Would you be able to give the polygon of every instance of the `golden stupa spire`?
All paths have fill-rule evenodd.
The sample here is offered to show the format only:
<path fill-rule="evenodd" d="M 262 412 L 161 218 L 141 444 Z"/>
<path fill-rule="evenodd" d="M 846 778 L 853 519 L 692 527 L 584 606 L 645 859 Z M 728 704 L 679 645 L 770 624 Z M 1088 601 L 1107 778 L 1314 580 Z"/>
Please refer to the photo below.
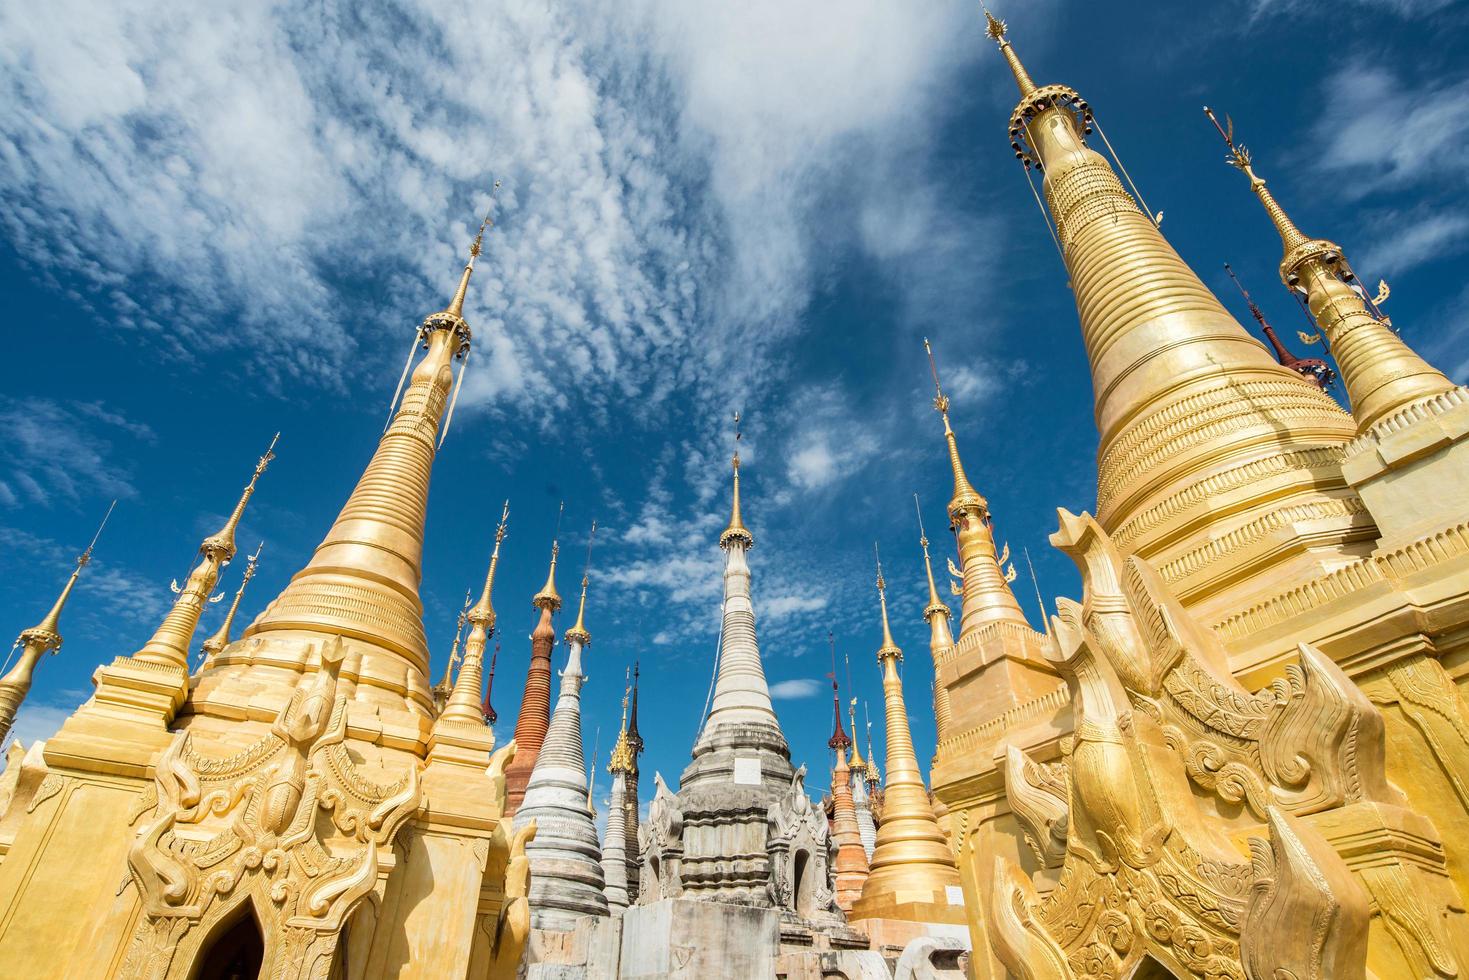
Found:
<path fill-rule="evenodd" d="M 73 569 L 56 600 L 39 623 L 21 632 L 15 644 L 23 649 L 16 663 L 0 680 L 0 743 L 4 742 L 21 704 L 31 687 L 35 668 L 43 655 L 60 650 L 63 642 L 59 629 L 60 615 L 81 574 L 82 569 L 90 562 L 93 550 L 116 504 L 115 499 L 110 505 L 90 543 L 77 558 Z"/>
<path fill-rule="evenodd" d="M 593 520 L 588 540 L 586 562 L 581 582 L 581 590 L 577 618 L 575 624 L 565 633 L 565 639 L 568 643 L 577 642 L 584 648 L 591 644 L 591 636 L 585 625 L 584 616 L 585 612 L 592 550 L 597 524 Z"/>
<path fill-rule="evenodd" d="M 496 531 L 495 541 L 483 590 L 478 600 L 464 616 L 471 628 L 465 643 L 463 661 L 440 718 L 441 720 L 476 725 L 487 725 L 484 709 L 483 675 L 484 653 L 488 640 L 493 633 L 496 619 L 492 604 L 492 592 L 501 546 L 506 534 L 509 507 L 508 500 L 503 504 L 502 515 Z"/>
<path fill-rule="evenodd" d="M 1303 296 L 1336 361 L 1360 432 L 1406 407 L 1454 388 L 1453 382 L 1406 345 L 1378 309 L 1378 302 L 1386 299 L 1386 282 L 1380 283 L 1378 299 L 1368 297 L 1338 245 L 1328 240 L 1309 238 L 1302 233 L 1253 169 L 1251 151 L 1234 140 L 1233 123 L 1226 115 L 1227 129 L 1207 106 L 1203 109 L 1229 148 L 1228 162 L 1245 174 L 1281 238 L 1284 252 L 1280 268 L 1282 283 Z"/>
<path fill-rule="evenodd" d="M 622 714 L 620 730 L 609 758 L 608 771 L 611 774 L 632 772 L 636 761 L 628 730 L 628 712 L 632 688 L 631 675 L 631 668 L 627 668 L 625 675 L 625 688 L 622 703 Z"/>
<path fill-rule="evenodd" d="M 930 650 L 935 671 L 933 695 L 937 740 L 942 741 L 948 734 L 951 727 L 952 710 L 948 689 L 937 676 L 942 662 L 953 649 L 954 645 L 950 623 L 951 610 L 939 597 L 928 548 L 929 544 L 923 524 L 921 508 L 916 491 L 914 497 L 920 532 L 920 544 L 922 549 L 929 593 L 929 600 L 923 614 L 930 627 Z"/>
<path fill-rule="evenodd" d="M 259 557 L 264 547 L 261 540 L 254 554 L 247 556 L 247 563 L 242 576 L 240 584 L 220 626 L 202 645 L 203 658 L 200 666 L 208 666 L 211 660 L 229 644 L 233 621 L 236 616 L 246 588 L 256 573 Z"/>
<path fill-rule="evenodd" d="M 881 780 L 881 776 L 872 743 L 872 724 L 868 710 L 868 703 L 865 699 L 863 703 L 868 757 L 865 766 L 865 772 L 869 785 L 875 789 L 879 787 Z"/>
<path fill-rule="evenodd" d="M 541 590 L 533 598 L 533 606 L 548 610 L 553 613 L 561 608 L 562 600 L 555 583 L 555 572 L 558 561 L 559 551 L 559 528 L 561 517 L 564 512 L 564 501 L 558 509 L 557 528 L 553 541 L 547 579 Z"/>
<path fill-rule="evenodd" d="M 861 772 L 865 777 L 867 773 L 867 764 L 861 754 L 855 719 L 855 710 L 858 700 L 854 695 L 849 702 L 849 722 L 853 732 L 851 750 L 848 766 L 852 772 Z"/>
<path fill-rule="evenodd" d="M 1037 91 L 1037 87 L 1010 44 L 1007 37 L 1007 26 L 1005 22 L 994 17 L 985 4 L 981 3 L 986 19 L 986 34 L 996 42 L 1014 77 L 1022 97 L 1030 96 Z"/>
<path fill-rule="evenodd" d="M 458 393 L 454 366 L 461 382 L 473 335 L 461 311 L 476 246 L 472 246 L 470 259 L 450 307 L 427 316 L 417 328 L 387 425 L 362 476 L 310 560 L 244 634 L 248 638 L 271 632 L 282 648 L 296 648 L 303 665 L 314 643 L 339 635 L 361 649 L 362 682 L 405 701 L 424 715 L 433 711 L 428 648 L 419 593 L 428 492 L 434 461 L 452 415 L 454 395 Z M 415 364 L 412 359 L 421 347 L 425 351 Z M 480 233 L 492 226 L 486 220 Z"/>
<path fill-rule="evenodd" d="M 893 639 L 889 625 L 884 580 L 879 557 L 877 564 L 877 583 L 883 636 L 877 655 L 882 666 L 886 722 L 887 776 L 883 798 L 883 819 L 878 831 L 869 874 L 851 918 L 895 917 L 898 906 L 917 902 L 935 907 L 931 914 L 945 916 L 931 921 L 948 921 L 956 914 L 962 923 L 962 909 L 950 913 L 946 889 L 959 884 L 959 875 L 943 831 L 939 828 L 914 749 L 898 666 L 903 653 Z"/>
<path fill-rule="evenodd" d="M 468 286 L 476 260 L 481 253 L 484 234 L 487 229 L 493 225 L 489 209 L 487 209 L 475 238 L 469 249 L 469 256 L 456 291 L 446 311 L 452 315 L 462 317 L 464 301 L 466 297 Z M 491 190 L 500 188 L 500 180 L 495 180 Z"/>
<path fill-rule="evenodd" d="M 1014 576 L 1013 566 L 1007 567 L 1008 547 L 1002 552 L 996 547 L 988 502 L 971 484 L 963 468 L 949 416 L 950 401 L 942 389 L 931 344 L 925 337 L 924 343 L 935 387 L 934 406 L 943 419 L 945 438 L 954 479 L 954 493 L 948 505 L 951 529 L 955 534 L 963 580 L 963 603 L 960 630 L 961 635 L 990 622 L 1001 620 L 1028 626 L 1024 615 L 1008 584 Z M 930 585 L 933 602 L 938 598 L 930 569 Z M 946 616 L 944 628 L 949 629 Z"/>
<path fill-rule="evenodd" d="M 442 712 L 453 689 L 454 674 L 455 668 L 459 661 L 459 654 L 464 628 L 468 621 L 468 613 L 473 602 L 472 592 L 467 589 L 461 609 L 456 622 L 456 632 L 446 664 L 445 672 L 440 682 L 434 687 L 433 692 L 436 708 Z"/>
<path fill-rule="evenodd" d="M 739 427 L 741 419 L 740 412 L 735 412 L 734 417 L 736 449 L 732 457 L 733 483 L 732 509 L 730 522 L 719 538 L 720 548 L 726 548 L 736 540 L 742 541 L 746 550 L 753 548 L 753 536 L 742 522 L 740 490 L 740 455 L 738 449 L 742 434 Z"/>
<path fill-rule="evenodd" d="M 259 479 L 275 456 L 273 451 L 279 437 L 278 432 L 260 459 L 225 524 L 218 532 L 204 539 L 199 548 L 200 561 L 191 572 L 182 588 L 174 585 L 178 598 L 152 637 L 133 657 L 139 661 L 187 668 L 188 651 L 204 605 L 215 600 L 211 595 L 222 568 L 232 560 L 236 553 L 235 535 L 246 505 L 254 493 Z"/>

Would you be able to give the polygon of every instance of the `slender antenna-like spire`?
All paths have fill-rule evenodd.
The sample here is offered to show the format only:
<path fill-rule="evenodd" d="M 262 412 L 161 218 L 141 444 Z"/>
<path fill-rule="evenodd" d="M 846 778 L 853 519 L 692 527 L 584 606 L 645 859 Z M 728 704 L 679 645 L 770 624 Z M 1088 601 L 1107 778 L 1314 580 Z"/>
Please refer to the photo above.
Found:
<path fill-rule="evenodd" d="M 255 491 L 258 480 L 275 456 L 274 449 L 280 436 L 277 432 L 266 451 L 258 461 L 250 478 L 225 524 L 218 532 L 204 539 L 199 548 L 200 561 L 190 573 L 173 606 L 151 638 L 133 657 L 137 660 L 187 669 L 188 651 L 204 605 L 215 600 L 210 597 L 222 568 L 232 560 L 236 553 L 235 535 L 246 505 Z"/>
<path fill-rule="evenodd" d="M 591 644 L 591 636 L 586 628 L 584 619 L 592 551 L 597 524 L 594 519 L 589 533 L 585 566 L 581 582 L 581 590 L 577 618 L 575 624 L 566 632 L 565 637 L 568 643 L 579 642 L 584 648 Z"/>
<path fill-rule="evenodd" d="M 879 595 L 883 636 L 883 643 L 878 652 L 879 661 L 885 664 L 890 657 L 901 663 L 903 656 L 902 650 L 895 642 L 891 633 L 885 593 L 886 584 L 884 579 L 877 542 L 874 542 L 874 549 L 877 573 L 876 578 L 876 587 Z"/>
<path fill-rule="evenodd" d="M 508 499 L 503 506 L 485 582 L 480 598 L 463 616 L 472 627 L 465 643 L 463 663 L 441 716 L 442 720 L 474 725 L 488 724 L 484 708 L 487 698 L 482 692 L 483 682 L 483 654 L 488 640 L 494 631 L 496 618 L 492 602 L 492 591 L 502 543 L 506 535 L 509 508 Z"/>
<path fill-rule="evenodd" d="M 842 725 L 839 689 L 836 677 L 835 649 L 834 644 L 834 633 L 829 629 L 828 637 L 831 654 L 832 671 L 830 675 L 833 692 L 834 730 L 832 735 L 827 744 L 836 753 L 839 764 L 845 765 L 845 751 L 853 742 L 847 735 Z"/>
<path fill-rule="evenodd" d="M 726 548 L 736 540 L 743 541 L 746 551 L 753 547 L 753 536 L 742 522 L 740 490 L 740 461 L 739 446 L 742 436 L 740 429 L 741 415 L 737 410 L 734 414 L 735 438 L 736 447 L 732 457 L 733 483 L 732 511 L 729 524 L 720 536 L 719 543 L 721 548 Z"/>
<path fill-rule="evenodd" d="M 869 784 L 875 788 L 879 786 L 881 778 L 872 745 L 872 725 L 868 709 L 868 703 L 864 698 L 863 703 L 868 757 L 866 763 L 866 771 Z"/>
<path fill-rule="evenodd" d="M 498 720 L 498 714 L 491 703 L 494 678 L 501 644 L 497 639 L 492 657 L 487 678 L 485 695 L 482 707 L 482 713 L 486 723 L 492 725 Z"/>
<path fill-rule="evenodd" d="M 462 641 L 464 628 L 468 621 L 468 613 L 474 601 L 471 590 L 466 589 L 464 600 L 456 624 L 456 633 L 446 665 L 445 672 L 441 681 L 433 690 L 436 706 L 441 712 L 446 705 L 449 697 L 453 690 L 455 668 L 459 660 L 460 645 Z"/>
<path fill-rule="evenodd" d="M 63 638 L 59 631 L 59 619 L 66 602 L 74 588 L 84 567 L 90 562 L 95 545 L 116 504 L 114 499 L 85 550 L 76 558 L 74 568 L 49 611 L 37 625 L 21 631 L 15 643 L 23 649 L 15 665 L 0 680 L 0 744 L 4 743 L 20 706 L 30 689 L 37 664 L 45 654 L 58 651 L 62 646 Z"/>
<path fill-rule="evenodd" d="M 867 764 L 861 753 L 857 738 L 858 730 L 855 720 L 855 708 L 859 700 L 854 696 L 849 701 L 848 713 L 852 736 L 851 754 L 848 763 L 850 769 L 854 772 L 861 772 L 865 779 L 867 772 Z M 870 730 L 869 732 L 869 747 L 870 745 Z"/>
<path fill-rule="evenodd" d="M 254 554 L 247 556 L 247 562 L 240 584 L 223 621 L 217 631 L 202 643 L 203 659 L 200 666 L 207 666 L 209 661 L 213 658 L 229 644 L 233 621 L 237 613 L 247 586 L 255 575 L 263 545 L 261 540 Z"/>
<path fill-rule="evenodd" d="M 476 236 L 469 249 L 469 256 L 459 284 L 448 308 L 447 312 L 457 316 L 462 316 L 468 285 L 476 260 L 481 253 L 485 231 L 492 226 L 491 208 L 487 208 Z M 500 187 L 501 183 L 498 179 L 493 182 L 492 192 Z"/>
<path fill-rule="evenodd" d="M 1317 358 L 1297 358 L 1282 342 L 1233 270 L 1229 263 L 1224 263 L 1224 268 L 1242 295 L 1253 317 L 1258 323 L 1274 351 L 1278 362 L 1296 372 L 1322 390 L 1329 388 L 1335 378 L 1335 373 L 1325 360 Z"/>
<path fill-rule="evenodd" d="M 628 715 L 632 684 L 631 668 L 626 668 L 621 720 L 619 734 L 609 757 L 608 772 L 613 774 L 630 772 L 635 765 L 635 755 L 629 738 L 628 725 Z"/>
<path fill-rule="evenodd" d="M 640 735 L 638 727 L 638 702 L 640 667 L 639 661 L 635 661 L 633 667 L 632 697 L 628 730 L 629 741 L 633 747 L 634 759 L 643 752 L 644 742 Z"/>
<path fill-rule="evenodd" d="M 1032 582 L 1041 619 L 1045 633 L 1049 636 L 1050 627 L 1049 615 L 1038 584 L 1038 579 L 1032 562 L 1028 552 L 1028 548 L 1023 546 L 1024 553 Z"/>
<path fill-rule="evenodd" d="M 595 783 L 597 767 L 597 759 L 599 754 L 600 732 L 600 725 L 594 729 L 594 745 L 588 768 L 588 787 L 586 804 L 589 811 L 595 813 Z"/>
<path fill-rule="evenodd" d="M 914 498 L 920 532 L 920 544 L 922 549 L 929 592 L 929 600 L 922 613 L 930 628 L 930 651 L 934 669 L 934 680 L 932 692 L 937 738 L 941 743 L 950 732 L 952 720 L 952 707 L 948 688 L 939 681 L 938 672 L 943 661 L 955 647 L 950 622 L 951 611 L 947 605 L 940 599 L 933 572 L 918 494 L 914 492 Z"/>
<path fill-rule="evenodd" d="M 960 516 L 973 511 L 983 517 L 987 512 L 987 501 L 971 484 L 965 473 L 959 453 L 955 434 L 951 426 L 948 412 L 950 401 L 942 390 L 931 345 L 928 339 L 924 338 L 924 345 L 929 361 L 935 388 L 934 406 L 942 418 L 954 482 L 954 493 L 948 506 L 951 524 L 957 522 Z"/>
<path fill-rule="evenodd" d="M 1022 97 L 1030 96 L 1037 91 L 1037 87 L 1010 44 L 1007 37 L 1007 26 L 1005 22 L 994 17 L 985 4 L 981 3 L 986 19 L 986 34 L 995 41 L 1012 72 Z"/>
<path fill-rule="evenodd" d="M 1402 340 L 1377 307 L 1387 297 L 1386 282 L 1380 282 L 1378 298 L 1369 298 L 1338 245 L 1328 240 L 1308 238 L 1297 227 L 1253 169 L 1251 151 L 1234 139 L 1233 123 L 1227 115 L 1224 126 L 1208 106 L 1203 109 L 1228 147 L 1227 162 L 1245 174 L 1282 240 L 1284 253 L 1280 268 L 1281 282 L 1303 296 L 1337 363 L 1360 434 L 1388 416 L 1455 387 L 1452 381 L 1425 361 Z"/>

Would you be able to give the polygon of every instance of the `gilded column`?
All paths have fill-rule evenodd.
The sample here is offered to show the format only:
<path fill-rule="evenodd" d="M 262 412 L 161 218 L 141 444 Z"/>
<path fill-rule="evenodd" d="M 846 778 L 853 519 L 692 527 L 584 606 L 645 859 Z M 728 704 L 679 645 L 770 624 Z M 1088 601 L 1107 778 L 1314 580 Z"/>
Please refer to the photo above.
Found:
<path fill-rule="evenodd" d="M 959 874 L 946 839 L 937 822 L 914 750 L 898 666 L 903 654 L 891 635 L 885 597 L 885 586 L 879 562 L 877 582 L 884 639 L 877 655 L 882 666 L 886 720 L 887 776 L 884 792 L 883 819 L 878 829 L 870 874 L 852 911 L 852 919 L 886 918 L 936 922 L 965 923 L 962 907 L 949 906 L 949 887 L 959 887 Z"/>
<path fill-rule="evenodd" d="M 1011 144 L 1026 167 L 1042 171 L 1045 200 L 1074 294 L 1092 372 L 1099 437 L 1097 518 L 1121 546 L 1155 562 L 1188 605 L 1205 604 L 1206 615 L 1270 588 L 1284 566 L 1291 575 L 1331 571 L 1359 553 L 1371 535 L 1370 523 L 1339 472 L 1341 449 L 1355 434 L 1351 419 L 1315 386 L 1281 365 L 1236 322 L 1160 234 L 1156 217 L 1141 210 L 1107 161 L 1086 143 L 1096 124 L 1091 108 L 1075 90 L 1063 85 L 1036 86 L 1014 53 L 1002 23 L 989 16 L 989 31 L 1012 70 L 1022 98 L 1010 121 Z"/>
<path fill-rule="evenodd" d="M 90 562 L 93 548 L 112 510 L 111 506 L 89 545 L 76 559 L 75 566 L 54 604 L 40 623 L 21 632 L 15 643 L 22 649 L 16 663 L 0 680 L 0 746 L 5 743 L 20 707 L 31 687 L 36 666 L 45 654 L 59 651 L 64 641 L 59 631 L 59 619 L 66 602 L 74 588 L 84 567 Z"/>
<path fill-rule="evenodd" d="M 537 827 L 536 836 L 525 848 L 531 869 L 530 903 L 534 928 L 569 931 L 584 917 L 609 915 L 601 851 L 588 798 L 589 788 L 581 729 L 580 694 L 583 683 L 582 653 L 592 640 L 584 621 L 588 578 L 584 574 L 576 623 L 565 635 L 568 652 L 555 711 L 513 825 L 516 831 L 533 823 Z"/>
<path fill-rule="evenodd" d="M 553 617 L 563 603 L 555 585 L 555 572 L 559 551 L 559 543 L 553 540 L 550 564 L 546 583 L 533 599 L 533 607 L 540 609 L 539 620 L 531 635 L 531 656 L 514 735 L 517 746 L 516 756 L 506 768 L 507 797 L 506 814 L 514 816 L 520 805 L 550 724 L 550 701 L 551 653 L 555 640 Z"/>

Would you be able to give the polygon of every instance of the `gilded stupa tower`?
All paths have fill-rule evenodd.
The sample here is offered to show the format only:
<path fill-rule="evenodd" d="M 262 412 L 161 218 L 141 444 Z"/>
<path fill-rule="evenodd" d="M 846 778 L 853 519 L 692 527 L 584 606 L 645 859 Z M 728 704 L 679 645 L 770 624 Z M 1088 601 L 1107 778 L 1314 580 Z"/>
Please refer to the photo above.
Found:
<path fill-rule="evenodd" d="M 1373 532 L 1371 519 L 1340 473 L 1341 452 L 1356 431 L 1351 419 L 1314 385 L 1278 363 L 1226 310 L 1160 234 L 1155 217 L 1141 209 L 1106 159 L 1086 143 L 1096 124 L 1089 103 L 1067 85 L 1036 85 L 1007 39 L 1005 24 L 988 15 L 988 27 L 1013 73 L 1022 99 L 1009 120 L 1011 144 L 1028 171 L 1042 171 L 1045 202 L 1072 286 L 1091 367 L 1099 437 L 1097 519 L 1121 547 L 1155 563 L 1186 604 L 1209 617 L 1271 587 L 1280 578 L 1334 570 L 1363 552 Z"/>
<path fill-rule="evenodd" d="M 0 959 L 13 973 L 41 979 L 255 975 L 291 980 L 349 972 L 366 980 L 400 976 L 409 962 L 420 975 L 512 978 L 529 928 L 525 847 L 535 827 L 512 835 L 503 814 L 505 765 L 515 752 L 513 743 L 498 751 L 479 711 L 479 638 L 474 635 L 446 709 L 433 718 L 418 591 L 428 480 L 452 400 L 455 362 L 467 354 L 471 333 L 461 310 L 487 218 L 448 308 L 426 318 L 415 334 L 424 356 L 404 370 L 406 385 L 366 470 L 313 558 L 240 638 L 229 642 L 190 678 L 186 662 L 201 610 L 231 557 L 243 509 L 273 453 L 266 451 L 221 532 L 208 537 L 171 610 L 144 647 L 97 670 L 95 694 L 31 757 L 7 812 L 0 856 Z"/>
<path fill-rule="evenodd" d="M 74 568 L 49 611 L 38 624 L 22 631 L 18 636 L 15 644 L 21 652 L 14 665 L 0 679 L 0 746 L 4 745 L 20 707 L 31 688 L 36 667 L 45 654 L 59 652 L 63 641 L 59 625 L 61 613 L 79 578 L 82 570 L 90 561 L 94 547 L 115 505 L 114 500 L 88 547 L 77 557 Z"/>
<path fill-rule="evenodd" d="M 460 646 L 463 639 L 464 629 L 468 622 L 468 613 L 474 601 L 471 592 L 466 590 L 464 602 L 456 621 L 456 632 L 446 664 L 444 674 L 440 682 L 433 687 L 432 692 L 435 711 L 442 712 L 453 689 L 455 670 L 459 663 L 460 655 Z"/>
<path fill-rule="evenodd" d="M 892 637 L 889 624 L 884 581 L 879 560 L 876 580 L 882 628 L 882 643 L 877 656 L 882 666 L 886 721 L 887 779 L 884 790 L 883 813 L 868 876 L 851 913 L 853 920 L 881 918 L 961 925 L 966 921 L 962 904 L 951 904 L 949 888 L 959 888 L 960 878 L 946 838 L 938 825 L 914 750 L 898 664 L 903 653 Z"/>
<path fill-rule="evenodd" d="M 532 872 L 530 898 L 534 928 L 558 931 L 572 930 L 583 917 L 607 917 L 609 910 L 594 817 L 589 804 L 589 786 L 581 728 L 582 657 L 592 638 L 584 623 L 589 572 L 583 575 L 576 623 L 566 632 L 567 658 L 555 709 L 521 803 L 514 816 L 515 829 L 536 825 L 536 835 L 526 848 Z M 591 542 L 589 537 L 588 559 L 590 563 Z"/>
<path fill-rule="evenodd" d="M 541 590 L 533 597 L 533 607 L 539 609 L 538 621 L 531 635 L 531 655 L 515 729 L 516 757 L 507 769 L 507 814 L 513 816 L 519 808 L 550 724 L 551 653 L 555 642 L 554 614 L 561 608 L 562 600 L 554 582 L 560 542 L 553 540 L 547 579 Z"/>

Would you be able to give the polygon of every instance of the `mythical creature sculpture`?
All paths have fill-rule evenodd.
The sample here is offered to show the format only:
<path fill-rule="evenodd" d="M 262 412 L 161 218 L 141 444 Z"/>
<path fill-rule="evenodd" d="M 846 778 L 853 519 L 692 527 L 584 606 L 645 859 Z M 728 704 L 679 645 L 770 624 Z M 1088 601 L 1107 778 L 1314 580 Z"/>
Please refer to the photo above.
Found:
<path fill-rule="evenodd" d="M 1363 794 L 1391 791 L 1381 776 L 1381 720 L 1332 665 L 1307 662 L 1298 679 L 1261 697 L 1251 725 L 1234 725 L 1240 759 L 1283 752 L 1281 729 L 1293 730 L 1301 758 L 1284 787 L 1276 783 L 1285 767 L 1253 769 L 1261 784 L 1281 793 L 1277 801 L 1261 790 L 1267 836 L 1252 836 L 1250 861 L 1229 842 L 1233 827 L 1198 803 L 1190 788 L 1186 754 L 1168 724 L 1195 733 L 1253 701 L 1216 662 L 1205 667 L 1209 639 L 1172 600 L 1144 563 L 1132 558 L 1125 568 L 1096 522 L 1064 513 L 1054 543 L 1078 557 L 1086 579 L 1085 603 L 1059 600 L 1049 657 L 1069 683 L 1075 724 L 1065 763 L 1041 766 L 1014 748 L 1006 759 L 1007 791 L 1042 864 L 1060 869 L 1055 888 L 1042 900 L 1029 879 L 1003 857 L 994 862 L 989 930 L 996 954 L 1018 976 L 1033 980 L 1125 977 L 1149 956 L 1177 976 L 1224 980 L 1364 976 L 1369 899 L 1364 888 L 1320 832 L 1292 814 Z M 1379 741 L 1346 751 L 1328 739 L 1308 740 L 1291 718 L 1302 712 L 1343 740 L 1353 734 Z M 1219 682 L 1198 698 L 1200 676 Z M 1179 670 L 1194 683 L 1167 683 Z M 1202 705 L 1227 705 L 1230 710 L 1203 711 Z M 1298 941 L 1305 927 L 1312 940 Z"/>
<path fill-rule="evenodd" d="M 377 784 L 363 777 L 345 745 L 347 698 L 336 690 L 344 656 L 340 637 L 322 644 L 318 669 L 310 680 L 303 679 L 267 734 L 237 755 L 221 760 L 195 755 L 188 732 L 180 732 L 158 763 L 151 802 L 145 797 L 140 812 L 152 811 L 127 855 L 132 883 L 140 892 L 142 913 L 119 976 L 158 978 L 189 975 L 206 936 L 248 902 L 264 932 L 269 959 L 266 975 L 277 978 L 326 976 L 347 918 L 379 884 L 379 855 L 420 807 L 418 769 L 411 765 L 395 783 Z"/>
<path fill-rule="evenodd" d="M 771 876 L 768 888 L 772 902 L 777 907 L 807 919 L 828 915 L 836 911 L 836 897 L 830 881 L 830 830 L 825 814 L 812 805 L 804 787 L 806 769 L 803 764 L 793 775 L 789 792 L 770 806 L 767 812 L 767 852 L 770 862 Z"/>

